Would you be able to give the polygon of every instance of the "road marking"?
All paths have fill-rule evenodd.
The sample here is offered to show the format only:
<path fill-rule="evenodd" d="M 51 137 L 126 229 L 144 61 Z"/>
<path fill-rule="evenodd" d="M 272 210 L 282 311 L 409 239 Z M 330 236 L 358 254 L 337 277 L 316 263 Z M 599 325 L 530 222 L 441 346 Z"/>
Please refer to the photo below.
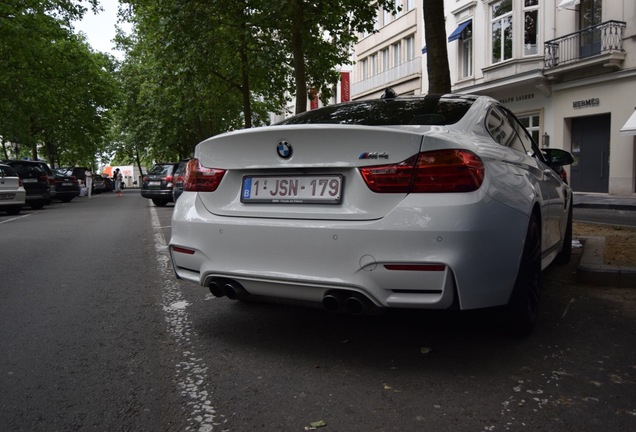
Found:
<path fill-rule="evenodd" d="M 203 359 L 195 355 L 195 348 L 190 336 L 194 333 L 192 323 L 187 312 L 188 303 L 183 297 L 173 272 L 168 251 L 168 247 L 164 238 L 155 207 L 150 207 L 152 225 L 154 236 L 154 244 L 157 260 L 157 268 L 163 279 L 162 296 L 162 301 L 168 333 L 172 336 L 182 352 L 182 360 L 175 365 L 176 382 L 186 405 L 188 430 L 196 430 L 200 432 L 208 432 L 213 431 L 215 426 L 220 426 L 224 424 L 215 420 L 217 414 L 211 403 L 207 389 L 208 368 Z"/>
<path fill-rule="evenodd" d="M 30 216 L 30 214 L 25 214 L 27 215 L 24 215 L 8 219 L 0 222 L 0 224 L 8 223 L 9 222 L 23 218 Z"/>

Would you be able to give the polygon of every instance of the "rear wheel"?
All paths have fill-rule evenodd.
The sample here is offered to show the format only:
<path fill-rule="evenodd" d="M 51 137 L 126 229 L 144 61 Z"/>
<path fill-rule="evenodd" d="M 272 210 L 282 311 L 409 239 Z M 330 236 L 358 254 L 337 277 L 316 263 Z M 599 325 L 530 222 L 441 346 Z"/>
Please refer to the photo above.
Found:
<path fill-rule="evenodd" d="M 152 198 L 153 203 L 157 206 L 161 207 L 166 206 L 168 202 L 167 200 L 153 199 Z"/>
<path fill-rule="evenodd" d="M 533 214 L 530 220 L 527 232 L 521 261 L 515 285 L 506 310 L 508 328 L 513 334 L 523 336 L 531 334 L 537 321 L 539 304 L 541 269 L 541 232 L 537 216 Z"/>
<path fill-rule="evenodd" d="M 29 204 L 32 209 L 36 210 L 41 209 L 44 207 L 45 203 L 44 201 L 36 201 Z"/>

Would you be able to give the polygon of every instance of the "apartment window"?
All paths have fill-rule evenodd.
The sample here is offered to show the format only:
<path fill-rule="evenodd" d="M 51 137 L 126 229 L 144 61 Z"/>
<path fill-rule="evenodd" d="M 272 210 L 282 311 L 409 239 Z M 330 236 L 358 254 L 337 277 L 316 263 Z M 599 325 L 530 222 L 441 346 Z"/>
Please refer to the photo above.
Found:
<path fill-rule="evenodd" d="M 364 59 L 360 61 L 361 76 L 363 80 L 368 78 L 369 77 L 368 70 L 368 60 L 366 59 Z"/>
<path fill-rule="evenodd" d="M 384 71 L 388 70 L 390 67 L 390 58 L 389 49 L 387 48 L 380 51 L 381 58 L 381 70 Z"/>
<path fill-rule="evenodd" d="M 415 47 L 414 36 L 410 36 L 410 37 L 405 38 L 405 50 L 406 48 L 405 56 L 405 60 L 408 61 L 414 58 L 415 56 Z"/>
<path fill-rule="evenodd" d="M 415 6 L 415 0 L 405 0 L 404 3 L 404 10 L 407 11 L 413 10 Z"/>
<path fill-rule="evenodd" d="M 383 11 L 383 26 L 385 26 L 389 24 L 392 21 L 393 17 L 390 11 L 384 10 Z"/>
<path fill-rule="evenodd" d="M 536 144 L 540 144 L 540 113 L 533 113 L 531 114 L 522 115 L 518 116 L 519 120 L 528 131 L 532 137 Z"/>
<path fill-rule="evenodd" d="M 472 29 L 472 22 L 463 30 L 460 39 L 459 45 L 461 68 L 461 78 L 467 78 L 473 76 L 473 52 Z"/>
<path fill-rule="evenodd" d="M 370 68 L 371 68 L 370 72 L 370 76 L 373 76 L 378 74 L 378 54 L 374 54 L 370 56 Z"/>
<path fill-rule="evenodd" d="M 402 1 L 404 0 L 394 0 L 394 7 L 397 12 L 396 14 L 396 18 L 401 16 L 404 11 L 404 9 L 402 6 Z"/>
<path fill-rule="evenodd" d="M 401 43 L 399 42 L 397 43 L 392 45 L 393 61 L 393 67 L 398 67 L 401 63 Z"/>
<path fill-rule="evenodd" d="M 495 64 L 512 58 L 513 46 L 512 4 L 512 0 L 503 0 L 492 4 L 491 9 L 492 53 L 492 63 Z"/>
<path fill-rule="evenodd" d="M 524 55 L 535 55 L 539 53 L 539 21 L 538 23 L 539 15 L 539 0 L 524 0 Z"/>

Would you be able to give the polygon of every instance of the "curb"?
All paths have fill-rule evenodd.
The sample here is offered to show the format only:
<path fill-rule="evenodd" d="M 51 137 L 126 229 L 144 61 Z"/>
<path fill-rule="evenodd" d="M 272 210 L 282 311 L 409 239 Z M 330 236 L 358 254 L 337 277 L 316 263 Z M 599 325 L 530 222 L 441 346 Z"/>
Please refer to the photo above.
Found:
<path fill-rule="evenodd" d="M 632 205 L 610 204 L 599 204 L 583 203 L 578 204 L 574 204 L 573 207 L 576 208 L 599 209 L 614 210 L 628 211 L 632 211 L 636 210 L 636 207 Z"/>
<path fill-rule="evenodd" d="M 584 244 L 583 253 L 577 269 L 577 281 L 587 283 L 608 287 L 631 288 L 636 288 L 636 268 L 632 267 L 617 266 L 607 265 L 603 264 L 603 253 L 605 241 L 605 237 L 577 237 Z"/>

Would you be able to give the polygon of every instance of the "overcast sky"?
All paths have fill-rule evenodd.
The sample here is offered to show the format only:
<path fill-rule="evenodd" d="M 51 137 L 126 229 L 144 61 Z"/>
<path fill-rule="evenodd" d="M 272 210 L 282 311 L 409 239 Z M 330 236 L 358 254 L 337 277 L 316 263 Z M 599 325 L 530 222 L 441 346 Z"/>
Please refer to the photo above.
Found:
<path fill-rule="evenodd" d="M 115 27 L 117 23 L 117 12 L 119 3 L 118 0 L 100 0 L 100 4 L 104 10 L 96 15 L 89 10 L 85 15 L 82 21 L 74 23 L 75 31 L 84 33 L 92 47 L 97 51 L 108 52 L 121 59 L 122 54 L 114 50 L 114 42 L 112 42 L 115 36 Z"/>

